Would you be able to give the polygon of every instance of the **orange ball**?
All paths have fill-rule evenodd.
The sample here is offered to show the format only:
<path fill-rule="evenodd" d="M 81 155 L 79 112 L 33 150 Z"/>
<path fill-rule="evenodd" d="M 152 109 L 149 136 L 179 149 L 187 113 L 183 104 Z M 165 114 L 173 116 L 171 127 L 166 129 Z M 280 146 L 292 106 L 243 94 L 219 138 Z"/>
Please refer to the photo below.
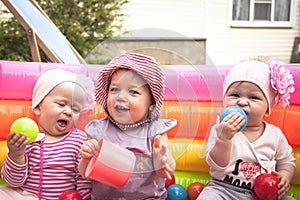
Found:
<path fill-rule="evenodd" d="M 195 182 L 191 184 L 190 184 L 187 189 L 187 192 L 188 200 L 196 200 L 196 199 L 202 191 L 204 187 L 204 184 L 203 184 L 199 182 Z"/>

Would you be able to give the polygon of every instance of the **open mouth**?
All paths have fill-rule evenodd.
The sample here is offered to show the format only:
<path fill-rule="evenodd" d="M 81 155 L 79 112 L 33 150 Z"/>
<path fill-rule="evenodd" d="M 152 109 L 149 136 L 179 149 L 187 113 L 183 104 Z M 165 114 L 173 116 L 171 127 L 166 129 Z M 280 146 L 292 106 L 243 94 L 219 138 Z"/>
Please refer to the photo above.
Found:
<path fill-rule="evenodd" d="M 57 122 L 60 127 L 66 127 L 67 125 L 67 121 L 65 120 L 58 120 Z"/>
<path fill-rule="evenodd" d="M 124 112 L 130 110 L 128 108 L 123 106 L 117 105 L 116 107 L 115 105 L 115 110 L 118 112 Z"/>

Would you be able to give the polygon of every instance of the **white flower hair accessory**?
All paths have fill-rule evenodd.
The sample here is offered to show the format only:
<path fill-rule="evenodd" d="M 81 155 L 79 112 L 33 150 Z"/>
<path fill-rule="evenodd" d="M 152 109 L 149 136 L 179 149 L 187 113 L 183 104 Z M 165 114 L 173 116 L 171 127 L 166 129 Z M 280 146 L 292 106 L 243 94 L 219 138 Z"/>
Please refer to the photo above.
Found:
<path fill-rule="evenodd" d="M 95 85 L 91 78 L 86 76 L 83 74 L 78 74 L 77 78 L 77 82 L 83 87 L 85 91 L 87 96 L 86 98 L 86 102 L 84 107 L 83 110 L 92 110 L 94 108 L 95 104 L 95 93 L 94 95 L 95 89 Z"/>
<path fill-rule="evenodd" d="M 286 69 L 283 65 L 284 63 L 276 59 L 270 59 L 269 63 L 271 79 L 271 84 L 276 93 L 275 98 L 275 104 L 277 104 L 283 107 L 284 108 L 288 105 L 289 105 L 290 94 L 294 92 L 295 90 L 293 76 L 290 72 L 290 70 Z"/>

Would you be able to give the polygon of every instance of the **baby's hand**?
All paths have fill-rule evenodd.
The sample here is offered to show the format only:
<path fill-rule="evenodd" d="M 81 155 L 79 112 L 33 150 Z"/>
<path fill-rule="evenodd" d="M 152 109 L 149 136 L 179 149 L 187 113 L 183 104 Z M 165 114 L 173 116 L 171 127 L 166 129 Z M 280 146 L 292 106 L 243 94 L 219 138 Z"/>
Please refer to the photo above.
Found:
<path fill-rule="evenodd" d="M 99 157 L 98 156 L 100 148 L 98 143 L 95 139 L 91 139 L 86 141 L 85 141 L 82 146 L 81 149 L 80 154 L 81 152 L 81 157 L 84 159 L 89 159 L 93 156 Z"/>
<path fill-rule="evenodd" d="M 231 140 L 233 137 L 243 125 L 245 122 L 243 115 L 239 114 L 241 113 L 236 113 L 234 112 L 230 114 L 223 119 L 222 122 L 217 121 L 216 129 L 218 133 L 219 138 L 222 139 L 227 140 Z"/>
<path fill-rule="evenodd" d="M 276 175 L 280 180 L 280 183 L 278 185 L 279 190 L 278 191 L 278 199 L 280 199 L 284 196 L 285 196 L 288 191 L 289 191 L 290 187 L 290 183 L 289 179 L 282 174 L 278 173 L 280 172 L 272 171 L 272 174 Z"/>
<path fill-rule="evenodd" d="M 29 140 L 26 135 L 22 134 L 21 133 L 16 135 L 15 132 L 12 132 L 8 134 L 7 140 L 7 144 L 9 151 L 9 157 L 13 160 L 15 161 L 19 159 L 24 157 L 25 149 L 27 144 L 29 144 Z"/>
<path fill-rule="evenodd" d="M 163 140 L 162 139 L 161 135 L 157 135 L 154 139 L 153 147 L 153 151 L 154 165 L 157 175 L 163 178 L 172 179 L 171 174 L 172 176 L 173 172 L 172 168 L 168 162 L 167 147 L 165 143 L 161 141 Z"/>

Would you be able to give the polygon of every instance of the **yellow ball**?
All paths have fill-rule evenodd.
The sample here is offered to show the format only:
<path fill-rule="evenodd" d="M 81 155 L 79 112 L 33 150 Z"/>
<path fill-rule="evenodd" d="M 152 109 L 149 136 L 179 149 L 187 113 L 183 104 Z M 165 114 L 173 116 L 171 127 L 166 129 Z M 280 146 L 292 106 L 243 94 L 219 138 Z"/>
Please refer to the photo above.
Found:
<path fill-rule="evenodd" d="M 34 141 L 36 138 L 38 134 L 39 130 L 38 131 L 38 126 L 35 121 L 30 118 L 25 117 L 21 117 L 14 121 L 11 126 L 10 129 L 11 132 L 16 132 L 14 133 L 19 134 L 21 133 L 27 136 L 27 137 L 30 141 L 30 143 Z"/>

